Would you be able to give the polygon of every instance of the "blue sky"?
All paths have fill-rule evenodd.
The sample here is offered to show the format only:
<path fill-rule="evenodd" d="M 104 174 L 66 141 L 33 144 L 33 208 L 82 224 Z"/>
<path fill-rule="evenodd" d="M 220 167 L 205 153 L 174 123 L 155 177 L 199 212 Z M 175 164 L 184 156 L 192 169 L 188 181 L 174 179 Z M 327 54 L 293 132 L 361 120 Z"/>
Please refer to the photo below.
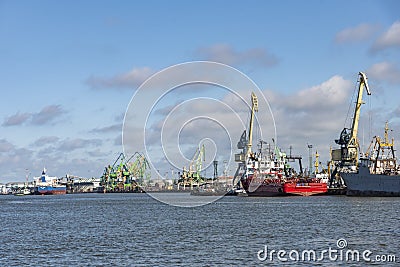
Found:
<path fill-rule="evenodd" d="M 327 160 L 329 148 L 343 127 L 359 71 L 366 71 L 373 94 L 365 107 L 360 127 L 366 132 L 381 136 L 385 120 L 389 120 L 395 138 L 400 140 L 400 108 L 398 103 L 400 80 L 400 5 L 398 1 L 85 1 L 0 1 L 0 86 L 2 94 L 0 105 L 0 182 L 24 180 L 26 170 L 37 176 L 45 165 L 51 175 L 100 176 L 104 166 L 112 162 L 122 150 L 121 135 L 124 114 L 136 89 L 147 77 L 171 65 L 194 60 L 208 60 L 220 62 L 234 67 L 250 77 L 266 95 L 276 121 L 279 146 L 286 151 L 291 145 L 299 154 L 307 155 L 306 145 L 311 142 L 319 151 L 323 160 Z M 235 145 L 242 128 L 231 135 Z M 369 115 L 372 119 L 372 129 L 366 130 Z M 175 105 L 177 101 L 172 98 L 163 105 Z M 166 164 L 159 168 L 171 169 Z"/>

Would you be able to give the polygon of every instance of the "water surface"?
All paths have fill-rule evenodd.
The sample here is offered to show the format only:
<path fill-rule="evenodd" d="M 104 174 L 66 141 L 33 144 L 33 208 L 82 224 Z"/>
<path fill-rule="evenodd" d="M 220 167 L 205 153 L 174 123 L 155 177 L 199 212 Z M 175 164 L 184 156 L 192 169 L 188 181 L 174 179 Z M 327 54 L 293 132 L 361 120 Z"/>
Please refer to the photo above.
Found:
<path fill-rule="evenodd" d="M 267 246 L 269 250 L 310 250 L 321 251 L 330 247 L 337 249 L 337 239 L 347 240 L 347 249 L 362 251 L 371 250 L 374 254 L 397 254 L 397 265 L 400 257 L 400 198 L 364 198 L 340 196 L 254 198 L 246 197 L 224 197 L 208 205 L 190 208 L 185 208 L 163 204 L 144 194 L 77 194 L 56 196 L 0 196 L 0 221 L 1 225 L 0 238 L 0 266 L 21 266 L 25 265 L 46 266 L 230 266 L 282 266 L 284 262 L 277 260 L 275 256 L 273 261 L 259 259 L 257 253 Z M 326 258 L 320 262 L 301 261 L 295 262 L 288 260 L 285 264 L 293 266 L 332 266 L 345 265 L 345 261 L 333 261 Z M 169 197 L 188 204 L 198 202 L 198 197 L 185 194 L 171 194 Z M 351 261 L 351 266 L 364 266 L 368 263 Z M 395 263 L 387 263 L 373 264 L 379 266 L 395 266 Z"/>

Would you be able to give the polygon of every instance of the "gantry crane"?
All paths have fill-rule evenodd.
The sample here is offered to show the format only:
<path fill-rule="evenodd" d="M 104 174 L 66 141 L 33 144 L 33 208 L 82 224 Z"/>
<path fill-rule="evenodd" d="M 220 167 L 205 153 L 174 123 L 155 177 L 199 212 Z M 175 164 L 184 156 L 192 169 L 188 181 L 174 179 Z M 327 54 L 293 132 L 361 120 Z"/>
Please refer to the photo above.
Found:
<path fill-rule="evenodd" d="M 143 186 L 144 177 L 146 177 L 150 174 L 147 172 L 150 168 L 147 160 L 143 154 L 136 151 L 128 160 L 124 153 L 120 153 L 115 162 L 111 165 L 106 166 L 101 179 L 101 184 L 106 192 L 123 191 L 141 191 L 140 186 Z"/>

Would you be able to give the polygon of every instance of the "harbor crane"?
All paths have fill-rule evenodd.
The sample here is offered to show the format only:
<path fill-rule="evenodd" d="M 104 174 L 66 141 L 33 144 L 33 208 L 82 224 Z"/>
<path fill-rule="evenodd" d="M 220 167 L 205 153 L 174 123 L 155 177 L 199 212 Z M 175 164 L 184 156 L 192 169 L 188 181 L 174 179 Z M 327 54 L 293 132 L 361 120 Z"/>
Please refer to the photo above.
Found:
<path fill-rule="evenodd" d="M 359 148 L 358 136 L 357 138 L 361 107 L 364 103 L 362 98 L 364 89 L 365 88 L 367 95 L 371 95 L 366 75 L 362 72 L 359 72 L 359 82 L 357 98 L 355 105 L 354 115 L 351 128 L 344 128 L 341 132 L 339 139 L 334 141 L 342 147 L 339 149 L 335 149 L 331 150 L 331 160 L 329 164 L 334 164 L 336 161 L 336 167 L 331 174 L 329 185 L 330 188 L 335 184 L 342 185 L 343 182 L 341 178 L 336 176 L 339 172 L 338 168 L 345 167 L 355 168 L 358 166 Z"/>
<path fill-rule="evenodd" d="M 359 72 L 359 82 L 358 93 L 354 113 L 352 124 L 351 128 L 344 128 L 341 133 L 339 139 L 334 141 L 342 147 L 339 149 L 333 150 L 333 160 L 341 161 L 341 166 L 357 166 L 358 159 L 359 153 L 359 142 L 357 136 L 360 116 L 361 106 L 364 103 L 362 99 L 363 92 L 365 88 L 368 95 L 371 95 L 368 84 L 366 75 L 362 72 Z"/>
<path fill-rule="evenodd" d="M 193 187 L 193 185 L 197 185 L 197 186 L 204 182 L 204 180 L 202 176 L 201 177 L 202 165 L 203 161 L 205 161 L 205 147 L 203 143 L 202 145 L 197 148 L 196 151 L 189 164 L 189 168 L 187 170 L 184 166 L 181 176 L 181 179 L 177 183 L 186 187 L 186 185 L 190 185 L 191 190 Z"/>
<path fill-rule="evenodd" d="M 122 192 L 139 191 L 141 190 L 140 186 L 142 186 L 144 182 L 144 178 L 149 178 L 148 170 L 150 169 L 148 161 L 142 153 L 135 152 L 131 157 L 127 158 L 124 153 L 120 153 L 119 155 L 112 165 L 106 166 L 101 179 L 101 184 L 104 188 L 104 192 L 115 192 L 117 191 Z"/>
<path fill-rule="evenodd" d="M 237 149 L 242 149 L 242 152 L 238 154 L 235 154 L 235 162 L 238 162 L 238 167 L 234 176 L 233 181 L 233 186 L 235 187 L 240 183 L 240 179 L 243 174 L 245 170 L 246 158 L 254 156 L 252 152 L 253 128 L 255 116 L 255 112 L 258 112 L 258 99 L 255 93 L 253 91 L 251 94 L 251 115 L 250 119 L 248 135 L 246 137 L 246 130 L 244 130 L 237 145 Z"/>

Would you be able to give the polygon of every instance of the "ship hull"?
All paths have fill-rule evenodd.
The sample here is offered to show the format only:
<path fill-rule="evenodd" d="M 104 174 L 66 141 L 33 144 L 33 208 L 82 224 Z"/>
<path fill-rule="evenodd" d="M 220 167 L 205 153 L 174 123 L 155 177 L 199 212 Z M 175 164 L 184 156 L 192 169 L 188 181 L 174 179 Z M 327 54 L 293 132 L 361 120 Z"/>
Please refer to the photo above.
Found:
<path fill-rule="evenodd" d="M 242 184 L 242 185 L 246 192 L 248 196 L 255 197 L 269 197 L 280 196 L 284 196 L 285 194 L 283 191 L 283 187 L 282 183 L 266 183 L 253 181 L 249 179 L 241 180 Z"/>
<path fill-rule="evenodd" d="M 341 175 L 344 180 L 347 187 L 347 196 L 389 196 L 400 197 L 400 175 L 394 175 L 371 174 L 367 168 L 360 167 L 359 172 L 357 173 L 341 173 Z"/>
<path fill-rule="evenodd" d="M 292 195 L 309 196 L 314 195 L 323 194 L 327 193 L 328 189 L 326 183 L 317 183 L 313 182 L 309 183 L 298 183 L 288 182 L 290 183 L 285 183 L 283 186 L 283 190 L 285 194 Z"/>
<path fill-rule="evenodd" d="M 35 194 L 40 195 L 55 195 L 66 194 L 66 187 L 64 186 L 55 187 L 53 186 L 39 186 L 35 187 Z"/>

